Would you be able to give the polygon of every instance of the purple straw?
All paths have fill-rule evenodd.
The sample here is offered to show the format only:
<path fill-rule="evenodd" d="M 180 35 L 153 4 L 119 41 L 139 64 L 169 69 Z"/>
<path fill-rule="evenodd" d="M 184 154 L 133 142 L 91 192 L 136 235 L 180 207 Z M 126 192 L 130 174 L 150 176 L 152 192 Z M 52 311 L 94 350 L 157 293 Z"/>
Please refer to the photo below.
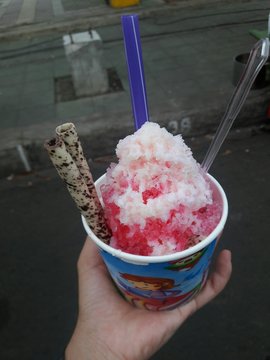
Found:
<path fill-rule="evenodd" d="M 125 48 L 126 58 L 128 69 L 130 90 L 135 126 L 137 131 L 145 122 L 149 120 L 147 98 L 145 84 L 144 71 L 143 66 L 141 45 L 140 38 L 138 16 L 136 15 L 123 15 L 122 18 L 122 27 L 123 31 Z"/>

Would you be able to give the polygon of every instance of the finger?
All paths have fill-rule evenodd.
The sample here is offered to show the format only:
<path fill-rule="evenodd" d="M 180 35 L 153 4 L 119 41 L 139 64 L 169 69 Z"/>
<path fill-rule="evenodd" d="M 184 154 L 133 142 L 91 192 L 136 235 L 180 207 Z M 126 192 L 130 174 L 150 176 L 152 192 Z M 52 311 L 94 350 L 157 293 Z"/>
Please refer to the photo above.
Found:
<path fill-rule="evenodd" d="M 80 318 L 83 318 L 90 308 L 95 309 L 102 307 L 103 314 L 107 305 L 107 299 L 109 298 L 112 305 L 114 301 L 118 303 L 121 301 L 125 302 L 120 296 L 116 289 L 105 265 L 102 259 L 97 246 L 88 236 L 87 236 L 78 261 L 79 291 L 79 308 Z"/>
<path fill-rule="evenodd" d="M 207 281 L 204 287 L 198 295 L 194 299 L 187 303 L 172 311 L 178 313 L 178 319 L 179 325 L 184 321 L 192 314 L 199 309 L 209 302 L 214 298 L 224 289 L 230 278 L 232 270 L 231 257 L 231 252 L 228 250 L 223 250 L 219 255 L 216 261 L 214 270 Z"/>
<path fill-rule="evenodd" d="M 80 254 L 77 267 L 78 267 L 79 285 L 80 294 L 84 296 L 86 293 L 90 294 L 95 290 L 96 295 L 97 294 L 109 291 L 112 292 L 117 293 L 109 274 L 99 252 L 98 248 L 92 240 L 88 236 Z"/>
<path fill-rule="evenodd" d="M 91 270 L 97 267 L 103 263 L 97 247 L 89 237 L 87 237 L 79 257 L 78 264 L 78 273 L 83 272 Z"/>
<path fill-rule="evenodd" d="M 219 255 L 216 262 L 215 268 L 213 272 L 210 276 L 205 286 L 195 299 L 198 310 L 200 308 L 210 301 L 215 297 L 224 289 L 230 278 L 232 270 L 231 257 L 231 252 L 228 250 L 223 250 Z"/>

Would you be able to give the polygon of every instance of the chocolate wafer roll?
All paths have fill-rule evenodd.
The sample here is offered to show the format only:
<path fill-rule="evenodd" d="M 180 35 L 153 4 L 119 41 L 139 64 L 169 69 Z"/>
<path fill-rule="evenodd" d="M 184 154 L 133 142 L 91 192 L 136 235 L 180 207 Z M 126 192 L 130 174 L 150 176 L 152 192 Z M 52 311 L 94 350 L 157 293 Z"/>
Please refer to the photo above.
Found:
<path fill-rule="evenodd" d="M 110 238 L 110 233 L 103 216 L 101 216 L 102 211 L 97 205 L 95 200 L 90 193 L 87 185 L 74 160 L 67 150 L 63 140 L 57 137 L 49 141 L 45 142 L 45 147 L 59 175 L 65 183 L 71 196 L 75 202 L 81 213 L 85 218 L 88 224 L 96 235 L 105 242 L 108 243 Z"/>
<path fill-rule="evenodd" d="M 57 136 L 61 138 L 64 142 L 68 152 L 72 157 L 76 164 L 81 174 L 84 178 L 86 183 L 89 188 L 90 192 L 95 191 L 95 188 L 93 180 L 88 164 L 84 155 L 80 140 L 77 133 L 74 123 L 66 123 L 61 125 L 57 126 L 56 131 Z"/>
<path fill-rule="evenodd" d="M 90 196 L 95 200 L 97 209 L 99 209 L 99 216 L 101 223 L 104 216 L 104 212 L 97 194 L 95 186 L 92 175 L 90 171 L 89 166 L 83 152 L 82 146 L 74 124 L 72 123 L 65 123 L 60 125 L 56 128 L 56 132 L 57 136 L 61 138 L 64 142 L 67 150 L 75 162 L 80 173 L 83 177 L 89 190 Z"/>

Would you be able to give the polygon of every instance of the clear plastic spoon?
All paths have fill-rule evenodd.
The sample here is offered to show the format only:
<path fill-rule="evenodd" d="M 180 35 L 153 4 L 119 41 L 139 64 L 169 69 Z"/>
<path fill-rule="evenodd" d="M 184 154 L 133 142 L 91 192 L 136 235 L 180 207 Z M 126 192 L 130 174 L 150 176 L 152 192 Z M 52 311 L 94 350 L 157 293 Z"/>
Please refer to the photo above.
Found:
<path fill-rule="evenodd" d="M 264 38 L 266 39 L 262 39 L 256 43 L 250 53 L 249 58 L 242 75 L 232 96 L 227 107 L 220 124 L 210 146 L 202 163 L 201 166 L 204 171 L 207 172 L 211 166 L 233 123 L 235 119 L 240 111 L 245 101 L 251 87 L 259 72 L 268 59 L 269 53 L 269 38 Z"/>

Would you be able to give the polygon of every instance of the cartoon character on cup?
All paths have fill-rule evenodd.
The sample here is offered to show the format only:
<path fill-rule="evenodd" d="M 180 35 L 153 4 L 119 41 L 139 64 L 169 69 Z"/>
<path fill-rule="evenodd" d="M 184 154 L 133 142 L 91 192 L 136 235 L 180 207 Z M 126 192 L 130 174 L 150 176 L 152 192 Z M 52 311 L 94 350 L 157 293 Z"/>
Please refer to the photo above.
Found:
<path fill-rule="evenodd" d="M 182 293 L 182 290 L 176 289 L 176 285 L 174 279 L 163 278 L 159 278 L 123 273 L 121 273 L 121 278 L 127 281 L 125 282 L 118 279 L 118 284 L 121 290 L 129 301 L 134 304 L 138 307 L 144 308 L 152 310 L 158 310 L 170 308 L 182 301 L 187 300 L 190 296 L 194 294 L 194 289 L 186 293 Z"/>

